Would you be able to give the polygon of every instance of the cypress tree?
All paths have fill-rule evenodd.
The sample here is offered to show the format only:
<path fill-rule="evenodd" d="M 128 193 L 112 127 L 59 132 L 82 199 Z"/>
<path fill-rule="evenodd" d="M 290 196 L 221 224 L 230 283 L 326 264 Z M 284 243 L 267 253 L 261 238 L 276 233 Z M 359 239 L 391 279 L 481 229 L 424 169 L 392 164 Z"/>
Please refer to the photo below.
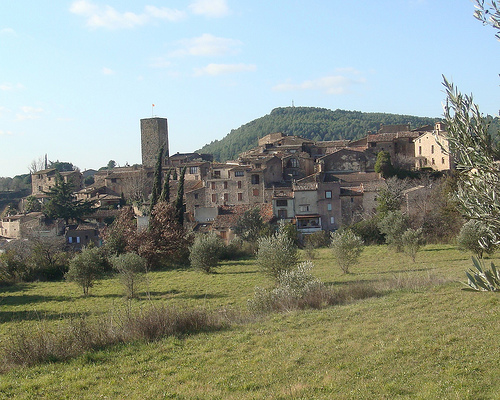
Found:
<path fill-rule="evenodd" d="M 169 202 L 170 202 L 170 181 L 171 169 L 169 169 L 166 174 L 164 183 L 162 191 L 160 197 L 160 201 Z"/>
<path fill-rule="evenodd" d="M 159 151 L 157 160 L 156 167 L 153 184 L 151 196 L 150 213 L 151 213 L 158 200 L 160 196 L 160 192 L 162 185 L 162 161 L 164 148 L 162 146 Z"/>
<path fill-rule="evenodd" d="M 178 222 L 182 227 L 184 220 L 184 203 L 183 199 L 184 195 L 184 180 L 186 169 L 186 167 L 184 167 L 181 172 L 179 182 L 177 196 L 175 204 L 175 208 L 176 216 Z"/>

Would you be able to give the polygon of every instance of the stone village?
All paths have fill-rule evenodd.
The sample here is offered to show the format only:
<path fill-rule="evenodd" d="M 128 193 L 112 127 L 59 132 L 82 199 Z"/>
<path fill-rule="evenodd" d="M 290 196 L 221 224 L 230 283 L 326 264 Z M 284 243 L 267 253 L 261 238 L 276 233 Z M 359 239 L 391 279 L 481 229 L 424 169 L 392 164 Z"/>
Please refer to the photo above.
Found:
<path fill-rule="evenodd" d="M 446 172 L 454 167 L 447 149 L 443 123 L 411 129 L 409 125 L 393 125 L 381 126 L 378 132 L 353 141 L 342 140 L 317 142 L 280 133 L 270 133 L 258 140 L 257 146 L 240 154 L 237 159 L 223 163 L 215 162 L 211 155 L 195 153 L 169 154 L 168 137 L 168 123 L 166 118 L 153 117 L 140 120 L 141 136 L 142 165 L 93 171 L 94 183 L 84 188 L 83 174 L 78 170 L 61 173 L 62 178 L 74 186 L 76 199 L 94 201 L 96 211 L 85 218 L 85 223 L 67 226 L 61 221 L 53 221 L 47 225 L 41 211 L 3 217 L 0 222 L 0 237 L 7 239 L 21 239 L 34 229 L 46 236 L 65 234 L 67 243 L 78 249 L 92 242 L 99 243 L 99 231 L 119 213 L 118 206 L 123 199 L 132 204 L 147 200 L 151 192 L 156 161 L 161 147 L 165 149 L 162 168 L 163 174 L 170 170 L 176 178 L 185 167 L 185 224 L 196 232 L 216 232 L 227 243 L 235 237 L 233 229 L 239 217 L 250 208 L 259 207 L 265 221 L 284 220 L 295 224 L 299 233 L 303 235 L 321 230 L 332 231 L 357 221 L 375 211 L 378 191 L 386 185 L 385 180 L 375 170 L 376 155 L 381 151 L 389 152 L 391 160 L 400 160 L 415 169 L 425 168 Z M 47 196 L 46 192 L 55 184 L 56 169 L 45 169 L 32 174 L 32 194 L 42 203 Z M 426 190 L 422 185 L 407 192 L 406 208 L 417 201 L 419 190 Z M 147 218 L 138 207 L 134 207 L 139 227 L 147 225 Z M 171 179 L 171 193 L 175 193 L 179 181 Z"/>

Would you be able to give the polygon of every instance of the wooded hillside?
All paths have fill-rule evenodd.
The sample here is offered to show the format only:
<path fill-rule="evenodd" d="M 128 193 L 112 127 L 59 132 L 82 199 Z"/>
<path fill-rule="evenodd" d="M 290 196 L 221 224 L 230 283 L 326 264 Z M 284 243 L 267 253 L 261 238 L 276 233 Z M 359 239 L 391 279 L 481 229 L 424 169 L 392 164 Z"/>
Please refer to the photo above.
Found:
<path fill-rule="evenodd" d="M 357 111 L 331 110 L 323 108 L 307 107 L 283 107 L 273 109 L 271 113 L 248 123 L 232 131 L 221 140 L 216 140 L 204 146 L 199 152 L 213 154 L 215 159 L 221 161 L 233 159 L 241 152 L 257 146 L 258 139 L 270 133 L 281 132 L 290 135 L 300 136 L 317 141 L 345 139 L 358 139 L 370 132 L 378 132 L 380 125 L 405 124 L 410 123 L 412 129 L 429 124 L 433 124 L 438 118 L 419 117 L 406 115 L 379 113 L 366 113 Z"/>

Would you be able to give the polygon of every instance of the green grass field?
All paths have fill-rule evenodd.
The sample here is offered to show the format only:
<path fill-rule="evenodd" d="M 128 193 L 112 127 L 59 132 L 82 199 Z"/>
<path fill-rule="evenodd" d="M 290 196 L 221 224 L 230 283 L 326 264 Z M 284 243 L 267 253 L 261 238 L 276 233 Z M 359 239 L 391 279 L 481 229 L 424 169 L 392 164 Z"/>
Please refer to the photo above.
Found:
<path fill-rule="evenodd" d="M 321 250 L 312 272 L 329 285 L 340 286 L 356 282 L 371 283 L 380 289 L 381 295 L 346 305 L 246 319 L 220 331 L 167 338 L 151 343 L 122 344 L 87 353 L 70 360 L 14 369 L 0 375 L 0 398 L 39 399 L 160 399 L 500 399 L 500 357 L 498 333 L 500 329 L 500 298 L 498 293 L 474 293 L 461 290 L 464 272 L 471 264 L 469 255 L 457 251 L 451 246 L 427 246 L 418 254 L 416 263 L 381 246 L 367 247 L 352 274 L 342 275 L 329 256 L 329 250 Z M 213 276 L 189 269 L 150 273 L 148 284 L 141 299 L 129 302 L 123 299 L 118 279 L 110 278 L 98 282 L 87 299 L 82 297 L 77 286 L 68 282 L 24 284 L 0 289 L 0 340 L 4 341 L 20 327 L 35 331 L 45 319 L 56 327 L 64 317 L 109 315 L 129 307 L 136 310 L 154 303 L 246 313 L 246 303 L 253 295 L 255 286 L 269 287 L 273 283 L 260 272 L 252 260 L 225 263 Z"/>

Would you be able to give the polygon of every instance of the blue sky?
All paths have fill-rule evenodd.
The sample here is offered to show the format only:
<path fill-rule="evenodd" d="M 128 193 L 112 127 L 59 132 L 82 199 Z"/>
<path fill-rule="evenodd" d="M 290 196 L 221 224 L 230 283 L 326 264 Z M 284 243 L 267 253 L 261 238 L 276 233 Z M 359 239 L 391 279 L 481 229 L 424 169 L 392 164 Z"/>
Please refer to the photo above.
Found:
<path fill-rule="evenodd" d="M 268 114 L 275 107 L 295 105 L 373 112 L 384 112 L 436 117 L 442 116 L 443 91 L 442 73 L 464 92 L 473 94 L 483 113 L 498 115 L 499 99 L 500 46 L 491 27 L 484 26 L 473 18 L 474 4 L 468 0 L 266 0 L 190 0 L 186 1 L 136 0 L 18 0 L 0 2 L 0 177 L 26 173 L 31 162 L 47 153 L 49 160 L 71 161 L 82 170 L 104 166 L 111 158 L 120 165 L 140 163 L 140 119 L 154 115 L 169 118 L 170 153 L 193 151 L 252 120 Z"/>

